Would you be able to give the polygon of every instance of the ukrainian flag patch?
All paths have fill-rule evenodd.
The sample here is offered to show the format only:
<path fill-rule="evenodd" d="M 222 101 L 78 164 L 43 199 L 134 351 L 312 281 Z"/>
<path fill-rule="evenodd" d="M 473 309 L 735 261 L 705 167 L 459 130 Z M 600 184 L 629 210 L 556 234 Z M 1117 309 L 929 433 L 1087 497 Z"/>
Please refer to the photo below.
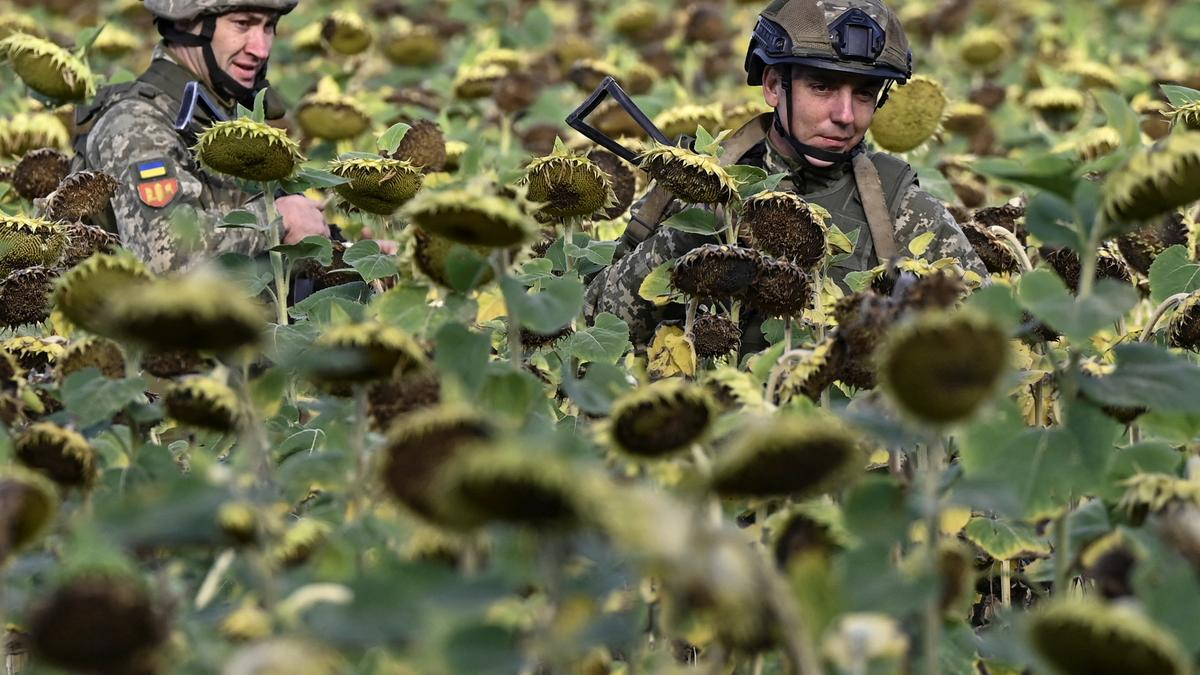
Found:
<path fill-rule="evenodd" d="M 137 164 L 136 168 L 138 173 L 139 179 L 144 180 L 156 178 L 167 175 L 168 171 L 164 160 L 153 160 Z"/>

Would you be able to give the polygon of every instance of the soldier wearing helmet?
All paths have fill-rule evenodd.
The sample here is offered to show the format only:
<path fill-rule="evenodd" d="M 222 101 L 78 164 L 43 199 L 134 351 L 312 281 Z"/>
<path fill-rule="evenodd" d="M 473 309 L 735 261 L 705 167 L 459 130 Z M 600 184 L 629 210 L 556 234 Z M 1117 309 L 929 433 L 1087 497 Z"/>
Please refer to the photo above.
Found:
<path fill-rule="evenodd" d="M 749 43 L 745 64 L 748 85 L 761 87 L 765 101 L 773 108 L 736 131 L 725 141 L 720 163 L 751 165 L 786 175 L 778 189 L 792 191 L 829 211 L 833 222 L 843 233 L 859 232 L 854 252 L 832 265 L 829 276 L 847 291 L 844 279 L 849 272 L 870 269 L 908 251 L 908 243 L 930 231 L 935 237 L 922 256 L 929 260 L 956 257 L 964 269 L 986 276 L 985 268 L 945 206 L 920 187 L 912 167 L 898 157 L 868 149 L 863 140 L 877 109 L 885 103 L 890 87 L 903 84 L 912 76 L 911 53 L 899 19 L 879 0 L 774 0 L 759 16 Z M 683 317 L 679 305 L 660 307 L 638 296 L 644 277 L 657 266 L 715 238 L 658 226 L 686 206 L 656 186 L 631 208 L 631 220 L 618 246 L 618 260 L 591 280 L 585 310 L 590 318 L 603 311 L 615 314 L 630 324 L 632 341 L 640 350 L 649 342 L 658 323 Z M 743 348 L 749 352 L 765 346 L 754 313 L 742 313 Z"/>
<path fill-rule="evenodd" d="M 105 171 L 121 183 L 101 224 L 120 235 L 121 243 L 157 272 L 184 269 L 213 254 L 228 252 L 251 254 L 265 250 L 269 241 L 263 233 L 249 229 L 220 229 L 224 214 L 241 207 L 265 217 L 263 201 L 243 192 L 232 179 L 203 170 L 190 149 L 199 133 L 214 120 L 199 106 L 189 128 L 179 133 L 174 127 L 188 81 L 201 82 L 203 94 L 231 118 L 238 104 L 251 108 L 257 93 L 268 85 L 266 71 L 277 20 L 294 8 L 299 0 L 144 0 L 164 40 L 156 46 L 149 68 L 134 81 L 103 88 L 90 105 L 76 110 L 75 168 Z M 292 243 L 311 235 L 330 236 L 319 205 L 303 195 L 287 195 L 274 202 L 282 218 L 284 242 Z M 282 117 L 281 108 L 268 89 L 266 110 L 268 118 Z"/>

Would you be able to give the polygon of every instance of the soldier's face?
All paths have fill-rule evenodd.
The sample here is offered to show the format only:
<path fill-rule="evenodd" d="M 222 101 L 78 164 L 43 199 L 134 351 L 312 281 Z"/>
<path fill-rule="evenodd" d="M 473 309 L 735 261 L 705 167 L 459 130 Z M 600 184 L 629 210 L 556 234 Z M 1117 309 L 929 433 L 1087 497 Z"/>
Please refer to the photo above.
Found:
<path fill-rule="evenodd" d="M 876 102 L 883 83 L 883 79 L 811 69 L 794 68 L 791 101 L 786 101 L 783 86 L 782 73 L 778 68 L 769 67 L 764 74 L 763 88 L 765 101 L 778 110 L 785 126 L 796 139 L 805 144 L 833 152 L 847 152 L 862 141 L 874 117 Z M 827 166 L 831 163 L 806 156 L 807 161 L 817 166 Z"/>
<path fill-rule="evenodd" d="M 275 13 L 262 11 L 239 11 L 221 15 L 217 19 L 212 40 L 212 49 L 218 65 L 230 76 L 243 86 L 250 87 L 254 84 L 258 73 L 269 57 L 275 34 L 275 27 L 278 18 Z"/>

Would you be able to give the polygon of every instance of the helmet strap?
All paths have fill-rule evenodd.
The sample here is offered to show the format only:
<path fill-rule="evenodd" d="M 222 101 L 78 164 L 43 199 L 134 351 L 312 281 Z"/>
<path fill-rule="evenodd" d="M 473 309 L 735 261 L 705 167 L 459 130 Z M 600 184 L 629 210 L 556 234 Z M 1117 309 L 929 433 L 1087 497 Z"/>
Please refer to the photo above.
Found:
<path fill-rule="evenodd" d="M 777 106 L 775 112 L 773 122 L 774 128 L 784 139 L 796 154 L 798 159 L 802 159 L 806 156 L 819 160 L 831 162 L 836 164 L 850 161 L 857 154 L 863 150 L 861 142 L 848 152 L 842 153 L 833 152 L 803 143 L 794 137 L 791 131 L 793 114 L 792 107 L 792 92 L 793 78 L 792 69 L 789 65 L 781 75 L 781 81 L 787 107 L 787 124 L 786 129 L 782 121 Z"/>

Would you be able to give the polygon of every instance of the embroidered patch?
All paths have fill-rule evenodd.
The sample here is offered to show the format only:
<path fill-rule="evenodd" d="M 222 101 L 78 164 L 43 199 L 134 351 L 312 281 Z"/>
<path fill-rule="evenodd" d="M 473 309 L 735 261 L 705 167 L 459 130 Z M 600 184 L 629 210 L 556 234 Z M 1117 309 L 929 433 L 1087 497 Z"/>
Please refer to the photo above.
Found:
<path fill-rule="evenodd" d="M 139 163 L 136 167 L 139 179 L 143 181 L 168 175 L 166 163 L 164 160 L 153 160 L 147 162 Z"/>
<path fill-rule="evenodd" d="M 139 197 L 144 204 L 151 207 L 160 208 L 169 204 L 179 192 L 178 178 L 173 177 L 141 182 L 137 185 Z"/>

